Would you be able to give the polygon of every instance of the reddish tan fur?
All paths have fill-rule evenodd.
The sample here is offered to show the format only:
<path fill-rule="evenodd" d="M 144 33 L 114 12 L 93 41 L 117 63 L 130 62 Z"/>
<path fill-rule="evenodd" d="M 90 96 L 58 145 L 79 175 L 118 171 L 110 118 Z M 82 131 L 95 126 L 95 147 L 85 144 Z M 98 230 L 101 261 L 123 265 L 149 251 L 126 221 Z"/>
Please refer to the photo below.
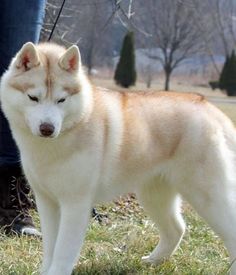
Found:
<path fill-rule="evenodd" d="M 63 87 L 66 92 L 71 95 L 72 95 L 76 94 L 80 92 L 80 88 L 79 83 L 78 85 L 72 86 L 65 86 Z"/>
<path fill-rule="evenodd" d="M 28 89 L 32 89 L 36 87 L 34 86 L 36 85 L 27 83 L 22 84 L 22 83 L 13 82 L 9 85 L 11 85 L 11 87 L 23 93 L 27 92 Z"/>
<path fill-rule="evenodd" d="M 121 105 L 124 127 L 123 140 L 120 153 L 121 163 L 124 162 L 126 167 L 127 173 L 132 173 L 139 167 L 144 170 L 155 166 L 165 160 L 172 158 L 175 154 L 181 141 L 181 136 L 183 132 L 184 128 L 182 124 L 183 119 L 170 110 L 165 110 L 165 113 L 158 111 L 163 103 L 167 102 L 171 106 L 176 106 L 182 103 L 196 106 L 196 112 L 198 107 L 203 106 L 206 102 L 203 95 L 167 92 L 144 93 L 140 92 L 136 93 L 126 92 L 103 91 L 103 89 L 94 87 L 94 97 L 96 109 L 96 116 L 102 116 L 106 126 L 106 111 L 103 106 L 103 95 L 107 95 L 113 97 L 117 103 Z M 138 154 L 134 153 L 137 149 L 137 144 L 139 149 Z M 156 108 L 156 113 L 149 109 Z M 168 130 L 173 134 L 169 135 Z M 150 155 L 146 153 L 150 151 Z M 156 151 L 156 154 L 151 153 Z"/>

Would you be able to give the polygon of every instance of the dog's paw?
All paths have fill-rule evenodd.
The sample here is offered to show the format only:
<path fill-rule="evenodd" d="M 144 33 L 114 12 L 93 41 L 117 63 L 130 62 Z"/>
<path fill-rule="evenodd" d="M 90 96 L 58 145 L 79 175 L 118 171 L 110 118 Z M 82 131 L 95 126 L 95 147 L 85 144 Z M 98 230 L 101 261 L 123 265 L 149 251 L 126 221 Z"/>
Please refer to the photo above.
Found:
<path fill-rule="evenodd" d="M 142 262 L 147 264 L 158 265 L 162 264 L 165 260 L 166 259 L 159 259 L 155 258 L 150 255 L 146 256 L 143 256 L 142 258 Z"/>

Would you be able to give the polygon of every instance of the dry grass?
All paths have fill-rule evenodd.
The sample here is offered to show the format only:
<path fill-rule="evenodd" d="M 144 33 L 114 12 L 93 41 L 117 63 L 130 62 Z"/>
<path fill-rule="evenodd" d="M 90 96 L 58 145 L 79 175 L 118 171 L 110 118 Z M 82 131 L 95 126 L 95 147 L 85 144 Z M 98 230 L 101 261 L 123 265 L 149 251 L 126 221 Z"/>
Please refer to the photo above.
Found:
<path fill-rule="evenodd" d="M 216 106 L 217 106 L 229 117 L 230 117 L 234 124 L 235 126 L 236 124 L 236 104 L 227 104 L 223 103 L 225 104 L 216 104 Z"/>
<path fill-rule="evenodd" d="M 89 80 L 91 80 L 93 84 L 101 87 L 105 87 L 109 89 L 115 90 L 130 91 L 159 91 L 163 90 L 163 81 L 155 81 L 150 89 L 147 89 L 146 85 L 144 82 L 138 81 L 135 86 L 133 86 L 128 89 L 122 88 L 121 87 L 116 85 L 112 78 L 103 78 L 93 77 Z M 187 84 L 177 80 L 173 80 L 171 83 L 170 90 L 180 92 L 188 92 L 199 93 L 205 96 L 209 97 L 226 98 L 226 95 L 221 92 L 217 89 L 218 90 L 213 91 L 208 87 L 204 85 L 192 85 L 191 83 Z"/>

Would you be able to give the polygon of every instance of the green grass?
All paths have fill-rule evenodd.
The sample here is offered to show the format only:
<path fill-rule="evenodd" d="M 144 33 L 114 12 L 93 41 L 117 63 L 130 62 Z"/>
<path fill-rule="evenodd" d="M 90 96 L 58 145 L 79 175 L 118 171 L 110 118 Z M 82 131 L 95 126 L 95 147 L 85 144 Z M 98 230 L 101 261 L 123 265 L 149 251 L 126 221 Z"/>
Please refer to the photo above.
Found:
<path fill-rule="evenodd" d="M 158 242 L 158 231 L 153 224 L 145 214 L 134 198 L 126 198 L 109 204 L 98 206 L 98 211 L 108 215 L 108 218 L 101 224 L 92 219 L 87 232 L 86 239 L 82 252 L 80 260 L 74 271 L 74 275 L 78 274 L 82 275 L 89 274 L 93 275 L 108 274 L 117 275 L 148 274 L 160 274 L 167 275 L 171 274 L 180 275 L 184 274 L 189 275 L 199 274 L 206 275 L 220 275 L 227 274 L 230 265 L 227 253 L 221 241 L 198 215 L 186 204 L 184 203 L 183 212 L 187 227 L 186 233 L 180 247 L 171 259 L 159 266 L 155 266 L 143 264 L 141 260 L 141 256 L 149 254 Z M 12 236 L 8 237 L 0 233 L 0 275 L 26 275 L 39 274 L 40 263 L 42 255 L 41 240 L 29 237 L 20 237 Z M 230 105 L 221 105 L 220 108 L 230 116 L 235 123 L 236 121 L 236 106 Z M 38 214 L 33 211 L 33 217 L 39 227 Z"/>
<path fill-rule="evenodd" d="M 90 223 L 80 260 L 74 271 L 74 275 L 97 274 L 112 274 L 117 275 L 130 274 L 203 274 L 205 275 L 226 274 L 229 267 L 228 256 L 221 241 L 197 215 L 188 205 L 184 205 L 183 209 L 185 220 L 187 224 L 187 230 L 180 247 L 172 258 L 159 266 L 153 266 L 142 263 L 141 257 L 148 254 L 154 248 L 158 241 L 158 231 L 154 225 L 145 214 L 134 198 L 126 198 L 107 205 L 98 206 L 98 210 L 108 216 L 102 224 L 92 219 Z M 41 251 L 41 241 L 30 237 L 7 237 L 1 233 L 0 238 L 1 245 L 0 248 L 0 274 L 8 275 L 25 275 L 38 274 L 42 254 Z M 32 214 L 38 225 L 38 216 L 36 212 Z"/>

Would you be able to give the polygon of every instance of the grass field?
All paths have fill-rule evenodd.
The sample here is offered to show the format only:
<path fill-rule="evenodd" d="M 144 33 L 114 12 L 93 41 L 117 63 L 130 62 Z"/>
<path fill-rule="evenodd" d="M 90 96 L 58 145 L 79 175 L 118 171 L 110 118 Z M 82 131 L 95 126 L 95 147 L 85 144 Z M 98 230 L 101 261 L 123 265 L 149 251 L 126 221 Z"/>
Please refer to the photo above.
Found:
<path fill-rule="evenodd" d="M 138 205 L 135 199 L 123 198 L 108 205 L 97 206 L 100 212 L 109 215 L 101 225 L 95 220 L 91 219 L 80 261 L 74 271 L 74 275 L 78 274 L 114 274 L 118 275 L 145 274 L 202 274 L 206 275 L 227 274 L 229 264 L 227 254 L 221 241 L 186 203 L 183 208 L 184 216 L 187 226 L 187 230 L 180 247 L 172 258 L 159 266 L 151 266 L 142 263 L 141 257 L 148 254 L 154 247 L 158 240 L 158 231 L 142 210 Z M 6 237 L 3 233 L 0 236 L 0 274 L 5 275 L 24 275 L 39 274 L 38 271 L 42 254 L 41 249 L 41 241 L 37 239 L 29 237 Z M 37 222 L 38 218 L 36 211 L 32 214 Z"/>
<path fill-rule="evenodd" d="M 110 274 L 115 275 L 148 274 L 160 274 L 167 275 L 172 274 L 181 275 L 202 274 L 207 275 L 226 274 L 230 266 L 228 259 L 227 253 L 221 241 L 209 228 L 206 224 L 194 211 L 191 207 L 184 203 L 183 210 L 184 217 L 187 224 L 187 230 L 180 247 L 173 257 L 161 265 L 156 267 L 141 263 L 141 257 L 148 254 L 155 246 L 158 241 L 158 231 L 145 214 L 133 196 L 129 196 L 106 205 L 98 205 L 98 211 L 107 215 L 102 224 L 100 224 L 95 220 L 91 219 L 80 261 L 75 269 L 74 274 Z M 22 237 L 20 238 L 15 236 L 7 237 L 3 234 L 0 234 L 0 275 L 25 275 L 38 274 L 42 254 L 41 247 L 41 240 L 29 237 Z M 218 106 L 229 115 L 236 124 L 236 105 L 222 104 Z M 39 222 L 37 213 L 33 212 L 34 219 L 39 228 Z"/>

